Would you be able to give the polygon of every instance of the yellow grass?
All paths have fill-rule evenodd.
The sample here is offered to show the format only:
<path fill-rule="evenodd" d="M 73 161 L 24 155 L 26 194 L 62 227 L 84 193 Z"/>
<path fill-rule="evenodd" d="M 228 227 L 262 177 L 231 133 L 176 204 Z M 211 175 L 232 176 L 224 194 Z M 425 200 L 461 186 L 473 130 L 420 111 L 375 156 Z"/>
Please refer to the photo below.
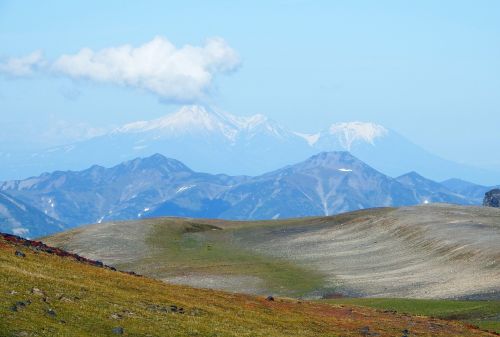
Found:
<path fill-rule="evenodd" d="M 263 298 L 166 284 L 158 281 L 92 266 L 71 259 L 34 251 L 7 243 L 0 238 L 0 336 L 117 336 L 111 331 L 116 327 L 123 327 L 125 336 L 334 336 L 361 336 L 364 327 L 383 336 L 400 336 L 403 329 L 409 329 L 412 335 L 425 336 L 488 336 L 492 335 L 455 322 L 448 322 L 429 318 L 387 313 L 367 308 L 336 306 L 285 299 L 267 301 Z M 24 252 L 26 257 L 17 257 L 14 253 L 16 249 Z M 24 306 L 17 305 L 17 311 L 12 311 L 12 307 L 18 302 L 29 303 Z M 171 305 L 177 306 L 177 312 L 172 312 Z M 51 309 L 56 315 L 49 315 Z"/>

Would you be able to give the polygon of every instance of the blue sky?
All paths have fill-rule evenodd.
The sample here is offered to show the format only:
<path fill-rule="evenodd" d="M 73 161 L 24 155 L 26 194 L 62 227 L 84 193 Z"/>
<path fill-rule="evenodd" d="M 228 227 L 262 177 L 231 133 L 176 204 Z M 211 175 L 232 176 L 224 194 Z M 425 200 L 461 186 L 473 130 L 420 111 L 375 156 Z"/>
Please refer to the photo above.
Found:
<path fill-rule="evenodd" d="M 177 2 L 67 1 L 0 1 L 0 57 L 4 65 L 10 59 L 42 52 L 39 67 L 27 75 L 5 71 L 0 77 L 0 115 L 3 127 L 0 137 L 0 150 L 42 146 L 68 140 L 82 132 L 90 132 L 136 120 L 155 118 L 177 109 L 182 102 L 190 101 L 213 105 L 232 113 L 242 115 L 262 113 L 293 129 L 308 132 L 324 129 L 333 122 L 360 120 L 376 122 L 397 131 L 428 150 L 449 159 L 489 167 L 500 168 L 500 27 L 500 1 L 181 1 Z M 207 83 L 198 81 L 193 89 L 190 82 L 178 88 L 188 91 L 181 100 L 168 86 L 178 83 L 167 79 L 159 89 L 146 79 L 100 81 L 72 74 L 58 62 L 62 55 L 77 55 L 83 47 L 95 51 L 128 44 L 136 49 L 159 36 L 181 50 L 186 45 L 208 49 L 207 39 L 217 37 L 225 41 L 217 46 L 228 52 L 207 64 L 206 55 L 202 68 L 211 76 Z"/>

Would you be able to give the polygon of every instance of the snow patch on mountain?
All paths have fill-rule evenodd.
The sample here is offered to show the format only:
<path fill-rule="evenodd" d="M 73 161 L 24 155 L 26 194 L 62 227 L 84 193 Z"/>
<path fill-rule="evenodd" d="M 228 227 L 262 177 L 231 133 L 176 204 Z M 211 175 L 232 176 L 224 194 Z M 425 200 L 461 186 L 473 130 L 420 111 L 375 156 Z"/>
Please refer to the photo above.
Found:
<path fill-rule="evenodd" d="M 375 139 L 385 136 L 388 132 L 388 130 L 382 126 L 373 123 L 357 122 L 346 122 L 342 123 L 336 123 L 331 125 L 328 131 L 330 135 L 334 135 L 337 136 L 342 145 L 346 150 L 350 151 L 353 144 L 357 141 L 362 141 L 367 143 L 374 144 Z"/>
<path fill-rule="evenodd" d="M 176 193 L 181 193 L 190 189 L 196 186 L 197 185 L 190 185 L 186 186 L 182 186 L 177 189 Z"/>
<path fill-rule="evenodd" d="M 23 204 L 14 199 L 7 195 L 3 194 L 2 193 L 2 198 L 3 198 L 11 203 L 23 211 L 27 211 L 26 206 Z"/>
<path fill-rule="evenodd" d="M 19 236 L 24 236 L 24 237 L 29 234 L 29 229 L 21 227 L 17 227 L 19 228 L 13 228 L 12 231 L 13 234 Z"/>

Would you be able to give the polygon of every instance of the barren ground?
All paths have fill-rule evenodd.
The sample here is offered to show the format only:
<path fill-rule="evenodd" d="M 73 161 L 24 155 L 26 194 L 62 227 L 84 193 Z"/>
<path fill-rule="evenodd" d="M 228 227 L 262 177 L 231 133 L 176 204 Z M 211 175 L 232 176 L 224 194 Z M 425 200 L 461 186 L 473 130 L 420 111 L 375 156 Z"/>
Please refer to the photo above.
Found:
<path fill-rule="evenodd" d="M 320 297 L 332 293 L 376 297 L 434 298 L 500 298 L 500 210 L 491 208 L 454 206 L 437 204 L 396 209 L 375 209 L 355 212 L 329 217 L 253 222 L 166 218 L 92 225 L 56 235 L 45 239 L 48 243 L 112 265 L 164 280 L 203 287 L 258 294 L 275 293 L 290 296 Z"/>

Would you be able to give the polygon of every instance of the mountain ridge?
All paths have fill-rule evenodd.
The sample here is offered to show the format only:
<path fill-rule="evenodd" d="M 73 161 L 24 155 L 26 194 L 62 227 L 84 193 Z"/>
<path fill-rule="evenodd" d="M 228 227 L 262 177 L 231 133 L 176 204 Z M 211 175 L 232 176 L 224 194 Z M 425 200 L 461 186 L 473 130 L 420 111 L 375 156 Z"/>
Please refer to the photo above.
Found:
<path fill-rule="evenodd" d="M 0 169 L 0 176 L 19 178 L 57 169 L 81 170 L 94 164 L 109 166 L 121 161 L 160 153 L 169 157 L 178 159 L 197 171 L 215 174 L 220 173 L 235 175 L 259 175 L 282 167 L 322 151 L 349 151 L 376 169 L 390 176 L 399 176 L 413 169 L 432 179 L 438 181 L 454 177 L 490 184 L 496 184 L 500 178 L 500 173 L 455 163 L 432 154 L 418 146 L 396 132 L 376 123 L 355 121 L 330 124 L 317 132 L 309 133 L 286 128 L 275 121 L 259 114 L 242 117 L 215 108 L 193 105 L 180 107 L 177 111 L 153 120 L 132 122 L 90 139 L 33 153 L 0 153 L 4 165 Z"/>
<path fill-rule="evenodd" d="M 257 176 L 233 176 L 222 174 L 213 175 L 194 171 L 180 161 L 157 154 L 149 157 L 130 160 L 108 168 L 96 165 L 82 171 L 57 171 L 26 179 L 0 183 L 0 191 L 6 192 L 51 217 L 71 226 L 114 220 L 137 219 L 146 217 L 173 216 L 249 220 L 337 214 L 343 212 L 373 207 L 413 205 L 429 202 L 443 202 L 463 204 L 480 204 L 475 195 L 471 196 L 459 194 L 419 175 L 416 183 L 410 184 L 401 177 L 394 179 L 376 170 L 346 151 L 334 152 L 322 152 L 292 165 Z"/>

